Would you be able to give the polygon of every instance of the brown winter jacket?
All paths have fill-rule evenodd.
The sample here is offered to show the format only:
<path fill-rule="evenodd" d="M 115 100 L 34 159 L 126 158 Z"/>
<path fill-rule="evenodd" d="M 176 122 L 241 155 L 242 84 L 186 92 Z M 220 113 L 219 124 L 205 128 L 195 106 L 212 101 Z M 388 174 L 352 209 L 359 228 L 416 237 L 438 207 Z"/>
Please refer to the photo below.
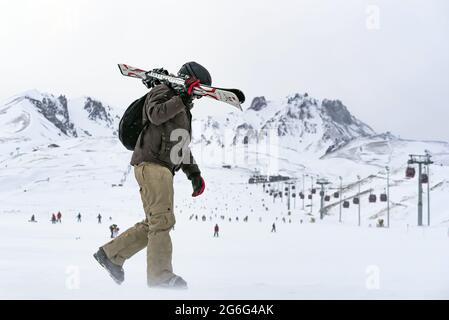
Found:
<path fill-rule="evenodd" d="M 153 88 L 147 95 L 143 110 L 143 118 L 146 125 L 142 131 L 137 141 L 131 160 L 131 165 L 137 165 L 143 162 L 157 163 L 168 168 L 173 174 L 181 168 L 189 179 L 194 174 L 200 174 L 200 170 L 196 164 L 188 146 L 191 134 L 191 114 L 189 108 L 185 106 L 181 98 L 175 94 L 174 90 L 164 84 L 160 84 Z"/>

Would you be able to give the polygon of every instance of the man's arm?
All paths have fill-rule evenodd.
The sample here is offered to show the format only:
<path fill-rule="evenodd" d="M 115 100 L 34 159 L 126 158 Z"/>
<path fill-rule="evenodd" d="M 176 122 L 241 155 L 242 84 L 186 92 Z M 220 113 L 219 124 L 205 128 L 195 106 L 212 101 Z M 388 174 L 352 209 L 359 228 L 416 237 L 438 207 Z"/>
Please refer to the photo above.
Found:
<path fill-rule="evenodd" d="M 189 151 L 188 154 L 190 155 L 190 159 L 186 159 L 190 161 L 183 161 L 183 162 L 181 166 L 182 171 L 186 174 L 187 178 L 191 180 L 192 176 L 197 175 L 201 175 L 201 172 L 199 168 L 196 163 L 192 153 L 191 152 L 190 148 L 187 150 Z"/>
<path fill-rule="evenodd" d="M 200 195 L 204 192 L 205 188 L 205 183 L 203 177 L 202 179 L 201 173 L 198 167 L 194 161 L 194 159 L 192 155 L 190 155 L 191 162 L 182 164 L 182 168 L 183 172 L 187 175 L 188 179 L 191 181 L 193 190 L 192 197 L 196 197 Z"/>
<path fill-rule="evenodd" d="M 168 98 L 171 94 L 170 89 L 164 83 L 153 88 L 148 94 L 144 105 L 146 112 L 149 121 L 155 125 L 159 125 L 167 121 L 183 110 L 185 106 L 180 96 L 174 96 L 169 99 Z"/>

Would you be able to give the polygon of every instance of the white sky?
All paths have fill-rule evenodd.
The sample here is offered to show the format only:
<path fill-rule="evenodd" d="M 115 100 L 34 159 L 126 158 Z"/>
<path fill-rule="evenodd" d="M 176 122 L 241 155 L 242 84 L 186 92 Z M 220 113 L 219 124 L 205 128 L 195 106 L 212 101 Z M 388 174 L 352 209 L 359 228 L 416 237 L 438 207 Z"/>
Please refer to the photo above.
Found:
<path fill-rule="evenodd" d="M 247 95 L 247 107 L 254 96 L 264 95 L 269 99 L 276 99 L 297 92 L 306 92 L 317 98 L 341 99 L 352 113 L 380 132 L 389 130 L 405 138 L 449 140 L 449 0 L 352 0 L 240 1 L 224 0 L 220 1 L 56 0 L 0 0 L 0 53 L 1 67 L 0 100 L 32 88 L 56 94 L 63 93 L 70 97 L 92 95 L 113 105 L 124 107 L 146 90 L 139 81 L 121 76 L 116 65 L 120 62 L 147 69 L 163 66 L 175 73 L 185 61 L 195 60 L 208 68 L 216 86 L 241 88 Z M 203 100 L 194 112 L 212 113 L 230 108 L 225 105 Z"/>

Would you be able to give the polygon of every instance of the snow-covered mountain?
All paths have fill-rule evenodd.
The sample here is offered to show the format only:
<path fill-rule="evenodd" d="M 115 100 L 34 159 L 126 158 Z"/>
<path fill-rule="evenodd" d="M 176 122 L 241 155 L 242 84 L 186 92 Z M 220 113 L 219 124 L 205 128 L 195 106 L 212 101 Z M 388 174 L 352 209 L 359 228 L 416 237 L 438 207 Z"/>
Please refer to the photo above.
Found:
<path fill-rule="evenodd" d="M 304 94 L 296 94 L 279 101 L 267 101 L 265 97 L 256 97 L 248 108 L 242 113 L 232 112 L 218 119 L 214 117 L 196 118 L 194 126 L 202 134 L 196 136 L 194 142 L 199 143 L 214 144 L 220 146 L 228 144 L 238 145 L 242 144 L 263 143 L 271 131 L 278 137 L 279 145 L 284 148 L 292 149 L 298 152 L 312 154 L 316 156 L 321 156 L 356 138 L 375 135 L 374 130 L 364 123 L 353 116 L 342 102 L 338 100 L 327 100 L 319 101 Z M 224 137 L 229 137 L 225 142 Z"/>
<path fill-rule="evenodd" d="M 35 141 L 55 141 L 62 138 L 75 137 L 95 136 L 98 137 L 115 135 L 119 118 L 111 107 L 91 97 L 86 97 L 70 100 L 63 95 L 57 96 L 32 90 L 13 97 L 6 101 L 0 108 L 0 140 L 5 141 L 12 139 L 14 140 Z"/>
<path fill-rule="evenodd" d="M 235 185 L 246 183 L 254 169 L 267 172 L 289 175 L 302 184 L 303 175 L 307 176 L 306 187 L 311 188 L 311 177 L 327 178 L 332 183 L 331 188 L 337 188 L 340 175 L 344 180 L 346 196 L 353 196 L 357 191 L 357 175 L 362 177 L 365 192 L 382 193 L 385 188 L 385 177 L 384 166 L 391 167 L 392 195 L 392 215 L 405 221 L 415 221 L 416 197 L 416 179 L 410 180 L 403 177 L 409 153 L 422 153 L 427 149 L 432 155 L 435 163 L 430 172 L 431 187 L 434 193 L 433 202 L 437 208 L 445 208 L 445 194 L 449 187 L 449 142 L 402 140 L 391 133 L 377 133 L 366 124 L 352 115 L 340 100 L 317 100 L 305 94 L 294 94 L 276 102 L 258 96 L 244 112 L 231 112 L 218 116 L 199 116 L 194 109 L 193 134 L 193 152 L 205 175 L 227 169 L 222 168 L 222 164 L 230 164 L 237 178 L 231 182 Z M 11 208 L 22 202 L 25 190 L 35 190 L 27 205 L 33 207 L 45 193 L 67 188 L 69 184 L 87 189 L 104 188 L 120 184 L 130 173 L 128 165 L 130 153 L 122 147 L 116 136 L 119 117 L 112 107 L 98 100 L 88 97 L 74 99 L 31 91 L 13 97 L 0 106 L 0 183 L 0 196 L 11 202 Z M 384 203 L 376 203 L 364 217 L 369 220 L 385 214 Z M 434 211 L 435 223 L 446 223 L 449 219 L 445 210 L 439 209 Z M 328 214 L 335 217 L 338 208 L 333 200 L 329 204 Z M 75 187 L 67 201 L 77 192 Z M 271 149 L 264 148 L 267 141 Z M 7 203 L 3 202 L 4 208 L 8 209 Z M 50 147 L 55 144 L 60 148 Z"/>

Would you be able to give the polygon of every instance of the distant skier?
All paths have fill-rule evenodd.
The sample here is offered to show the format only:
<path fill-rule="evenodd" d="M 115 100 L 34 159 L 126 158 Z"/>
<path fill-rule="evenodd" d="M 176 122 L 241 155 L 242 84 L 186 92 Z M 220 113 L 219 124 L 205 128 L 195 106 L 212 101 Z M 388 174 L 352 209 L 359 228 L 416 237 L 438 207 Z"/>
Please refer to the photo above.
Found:
<path fill-rule="evenodd" d="M 32 218 L 28 221 L 31 222 L 37 222 L 35 219 L 35 215 L 34 214 L 30 217 Z"/>
<path fill-rule="evenodd" d="M 118 236 L 119 232 L 119 230 L 120 230 L 118 226 L 116 226 L 113 231 L 113 235 L 112 233 L 113 238 L 116 238 Z"/>
<path fill-rule="evenodd" d="M 101 224 L 102 218 L 101 214 L 98 214 L 97 218 L 98 220 L 98 224 Z"/>
<path fill-rule="evenodd" d="M 79 212 L 77 216 L 77 220 L 80 224 L 81 220 L 81 215 Z"/>
<path fill-rule="evenodd" d="M 57 221 L 56 215 L 53 213 L 51 219 L 52 224 L 55 224 Z"/>
<path fill-rule="evenodd" d="M 214 237 L 219 237 L 219 227 L 217 223 L 214 228 Z"/>
<path fill-rule="evenodd" d="M 60 211 L 59 211 L 57 215 L 57 222 L 62 223 L 62 219 L 61 221 L 62 218 L 62 215 Z"/>
<path fill-rule="evenodd" d="M 117 226 L 116 224 L 112 224 L 109 228 L 111 233 L 111 236 L 109 237 L 114 238 L 114 231 L 117 227 Z"/>
<path fill-rule="evenodd" d="M 272 232 L 276 233 L 274 232 L 276 232 L 276 227 L 274 222 L 272 225 L 271 233 Z"/>
<path fill-rule="evenodd" d="M 377 226 L 379 228 L 385 227 L 384 226 L 384 220 L 382 219 L 378 219 Z"/>

